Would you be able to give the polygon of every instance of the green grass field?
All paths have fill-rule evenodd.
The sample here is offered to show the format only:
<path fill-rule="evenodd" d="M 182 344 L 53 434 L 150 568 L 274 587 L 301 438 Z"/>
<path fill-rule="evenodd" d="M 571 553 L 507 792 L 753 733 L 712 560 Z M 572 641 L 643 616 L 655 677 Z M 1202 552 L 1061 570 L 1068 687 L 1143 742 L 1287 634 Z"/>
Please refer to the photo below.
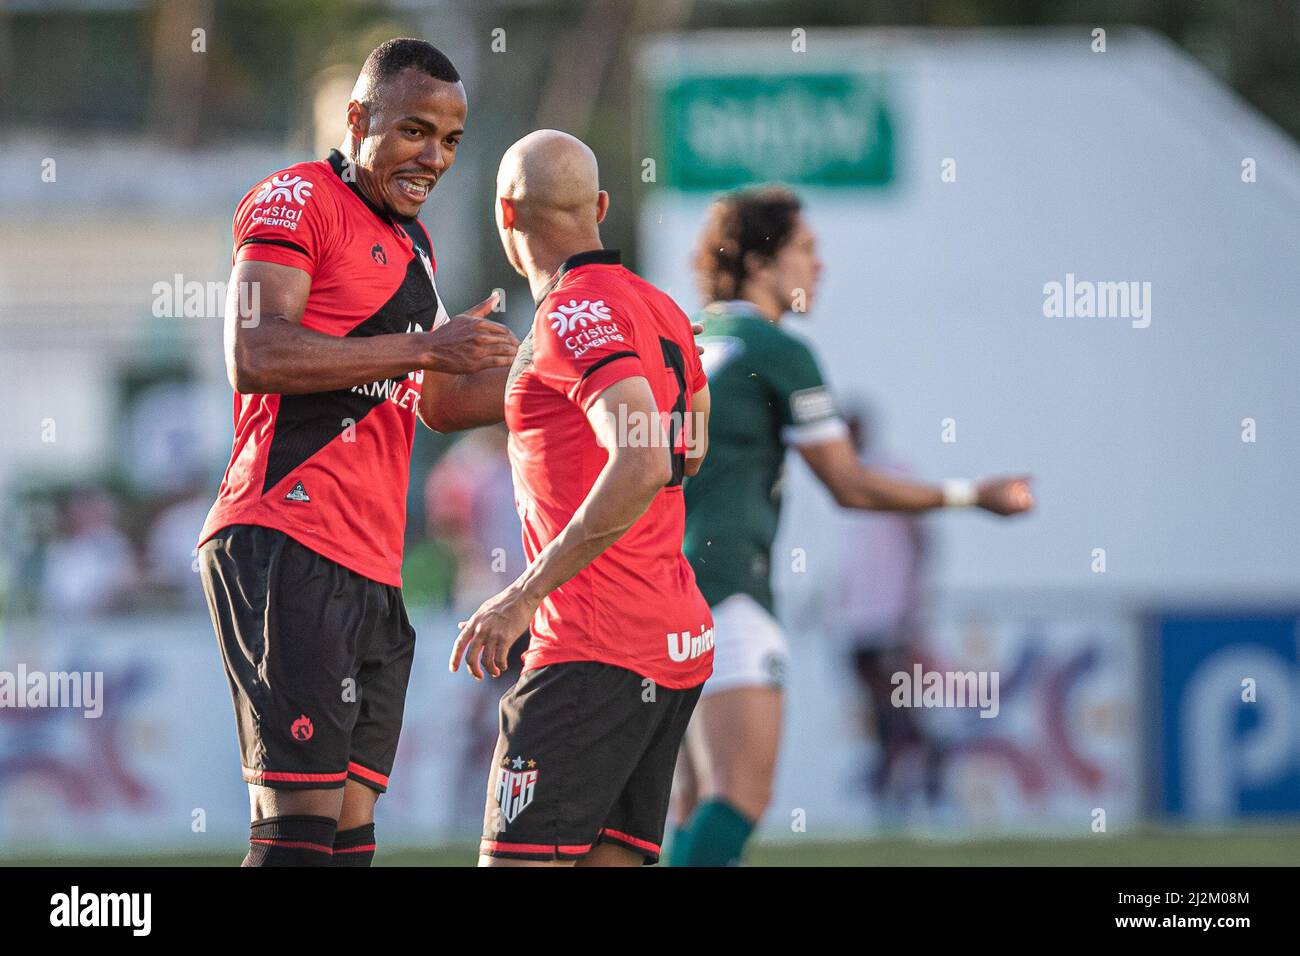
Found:
<path fill-rule="evenodd" d="M 941 841 L 914 838 L 854 839 L 834 842 L 796 841 L 756 846 L 746 862 L 756 866 L 1290 866 L 1300 866 L 1300 827 L 1249 828 L 1226 832 L 1187 831 L 1150 829 L 1134 833 L 1073 838 L 1020 838 Z M 0 857 L 0 866 L 230 866 L 242 856 L 243 849 L 234 845 L 228 854 L 131 856 Z M 474 847 L 463 845 L 433 849 L 381 851 L 376 864 L 393 866 L 461 866 L 475 863 Z"/>

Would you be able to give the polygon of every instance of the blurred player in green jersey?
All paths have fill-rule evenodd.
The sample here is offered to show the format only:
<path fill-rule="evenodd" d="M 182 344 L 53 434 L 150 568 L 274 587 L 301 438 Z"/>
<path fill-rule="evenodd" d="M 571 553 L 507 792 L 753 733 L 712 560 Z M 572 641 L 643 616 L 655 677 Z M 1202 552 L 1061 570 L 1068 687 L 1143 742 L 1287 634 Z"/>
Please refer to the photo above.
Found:
<path fill-rule="evenodd" d="M 684 549 L 715 618 L 715 662 L 682 749 L 675 790 L 676 837 L 671 862 L 679 866 L 738 865 L 745 843 L 769 803 L 779 743 L 783 680 L 788 661 L 787 643 L 774 613 L 769 560 L 780 512 L 779 487 L 786 447 L 795 447 L 841 507 L 902 512 L 973 506 L 1004 516 L 1027 511 L 1033 504 L 1027 477 L 925 484 L 891 476 L 862 465 L 810 348 L 780 326 L 785 314 L 810 307 L 821 268 L 814 237 L 795 194 L 778 186 L 728 194 L 712 205 L 697 249 L 696 273 L 708 305 L 698 318 L 704 325 L 702 361 L 710 382 L 713 408 L 709 453 L 699 474 L 685 482 L 687 524 Z"/>

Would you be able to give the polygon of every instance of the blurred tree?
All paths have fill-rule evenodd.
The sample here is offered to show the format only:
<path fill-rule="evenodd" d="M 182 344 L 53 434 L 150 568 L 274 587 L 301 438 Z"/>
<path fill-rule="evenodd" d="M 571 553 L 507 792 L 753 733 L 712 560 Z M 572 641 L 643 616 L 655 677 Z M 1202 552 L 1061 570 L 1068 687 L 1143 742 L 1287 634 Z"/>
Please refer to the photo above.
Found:
<path fill-rule="evenodd" d="M 202 110 L 209 58 L 207 54 L 207 25 L 212 22 L 214 0 L 173 0 L 161 6 L 155 20 L 152 49 L 152 77 L 150 87 L 149 128 L 155 138 L 181 148 L 193 148 L 198 142 L 203 120 Z"/>

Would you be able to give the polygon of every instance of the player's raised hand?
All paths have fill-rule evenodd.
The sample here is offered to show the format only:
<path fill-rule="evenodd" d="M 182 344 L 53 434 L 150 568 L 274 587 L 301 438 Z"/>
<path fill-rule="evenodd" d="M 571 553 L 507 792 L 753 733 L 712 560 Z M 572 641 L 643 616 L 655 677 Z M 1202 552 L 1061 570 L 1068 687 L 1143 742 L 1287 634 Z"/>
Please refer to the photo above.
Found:
<path fill-rule="evenodd" d="M 998 515 L 1007 516 L 1025 512 L 1034 507 L 1034 501 L 1030 486 L 1030 475 L 1006 478 L 1001 477 L 982 480 L 978 483 L 976 502 L 977 506 Z"/>
<path fill-rule="evenodd" d="M 474 306 L 459 314 L 457 318 L 486 318 L 493 310 L 496 306 L 500 298 L 495 290 L 486 298 Z"/>
<path fill-rule="evenodd" d="M 704 327 L 703 323 L 697 322 L 693 322 L 691 326 L 693 335 L 698 336 L 704 333 Z M 696 344 L 697 354 L 703 355 L 704 350 L 703 345 Z"/>
<path fill-rule="evenodd" d="M 484 669 L 493 677 L 499 677 L 508 668 L 508 655 L 513 643 L 528 629 L 538 605 L 513 588 L 508 588 L 483 603 L 468 621 L 460 622 L 460 631 L 452 649 L 449 665 L 450 672 L 457 672 L 463 659 L 469 672 L 477 680 L 482 680 Z"/>
<path fill-rule="evenodd" d="M 485 318 L 491 312 L 497 301 L 496 292 L 484 300 L 428 334 L 432 359 L 426 367 L 434 371 L 452 374 L 468 374 L 486 369 L 511 365 L 519 342 L 509 328 L 502 324 Z"/>

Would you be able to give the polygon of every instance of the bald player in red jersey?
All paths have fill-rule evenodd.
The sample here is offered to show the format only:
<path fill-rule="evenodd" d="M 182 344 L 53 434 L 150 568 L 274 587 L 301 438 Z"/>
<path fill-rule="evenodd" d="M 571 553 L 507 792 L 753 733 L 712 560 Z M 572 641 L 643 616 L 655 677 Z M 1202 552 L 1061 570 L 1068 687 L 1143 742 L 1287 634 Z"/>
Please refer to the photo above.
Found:
<path fill-rule="evenodd" d="M 234 222 L 234 260 L 227 311 L 226 360 L 234 395 L 235 435 L 231 459 L 199 541 L 199 568 L 233 697 L 244 779 L 249 786 L 252 822 L 246 865 L 366 865 L 374 854 L 374 801 L 387 787 L 398 740 L 415 636 L 401 599 L 401 570 L 406 496 L 415 419 L 440 424 L 439 400 L 448 389 L 501 395 L 517 343 L 507 329 L 482 318 L 490 303 L 450 320 L 435 289 L 433 246 L 416 216 L 434 184 L 451 167 L 467 114 L 464 89 L 448 58 L 422 40 L 401 39 L 384 42 L 367 59 L 348 105 L 345 137 L 328 159 L 291 166 L 264 179 L 239 203 Z"/>
<path fill-rule="evenodd" d="M 504 155 L 498 175 L 498 227 L 510 263 L 528 279 L 538 306 L 531 331 L 521 344 L 507 382 L 504 410 L 516 496 L 529 566 L 513 584 L 482 605 L 462 627 L 449 662 L 454 672 L 463 660 L 475 678 L 502 673 L 511 643 L 532 624 L 523 676 L 500 700 L 501 731 L 489 776 L 480 865 L 631 865 L 658 860 L 677 753 L 689 718 L 712 666 L 712 618 L 681 550 L 684 527 L 682 476 L 696 473 L 706 450 L 709 395 L 688 319 L 667 295 L 621 266 L 617 252 L 601 248 L 598 226 L 608 209 L 608 195 L 598 187 L 596 159 L 585 145 L 567 134 L 543 129 L 520 140 Z"/>

